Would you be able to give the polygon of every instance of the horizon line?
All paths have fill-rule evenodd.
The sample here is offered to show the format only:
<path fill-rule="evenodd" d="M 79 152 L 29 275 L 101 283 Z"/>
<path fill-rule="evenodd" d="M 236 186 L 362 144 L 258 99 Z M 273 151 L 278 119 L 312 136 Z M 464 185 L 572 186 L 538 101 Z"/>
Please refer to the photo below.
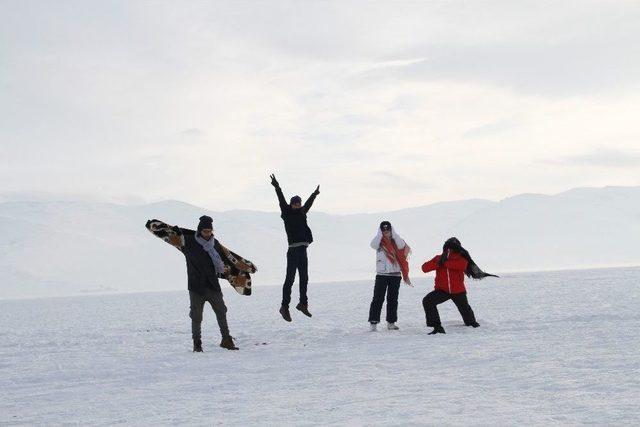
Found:
<path fill-rule="evenodd" d="M 71 193 L 67 194 L 59 193 L 63 199 L 55 199 L 56 193 L 33 191 L 18 191 L 14 192 L 0 192 L 0 204 L 9 203 L 60 203 L 64 202 L 73 203 L 88 203 L 103 204 L 127 207 L 139 207 L 170 202 L 176 202 L 207 211 L 216 213 L 239 212 L 266 213 L 272 214 L 279 212 L 276 210 L 270 211 L 262 210 L 238 208 L 223 210 L 215 210 L 186 201 L 175 199 L 164 199 L 153 201 L 145 201 L 141 203 L 127 203 L 114 201 L 95 199 L 97 200 L 82 200 L 82 197 L 91 197 L 87 194 L 77 193 L 78 194 Z M 619 185 L 606 185 L 604 186 L 589 186 L 573 187 L 566 190 L 550 194 L 530 192 L 520 193 L 498 199 L 473 198 L 448 200 L 384 211 L 341 213 L 331 213 L 322 211 L 314 210 L 313 213 L 335 216 L 344 216 L 365 215 L 386 214 L 409 210 L 429 207 L 446 204 L 465 202 L 487 202 L 495 204 L 518 197 L 527 196 L 535 196 L 554 197 L 562 195 L 572 191 L 581 190 L 602 190 L 618 188 L 631 189 L 640 188 L 640 185 L 631 185 L 627 186 Z M 2 194 L 22 194 L 20 193 L 47 195 L 53 196 L 52 200 L 42 199 L 29 199 L 1 200 Z M 115 196 L 105 196 L 107 199 L 111 197 L 118 198 Z"/>

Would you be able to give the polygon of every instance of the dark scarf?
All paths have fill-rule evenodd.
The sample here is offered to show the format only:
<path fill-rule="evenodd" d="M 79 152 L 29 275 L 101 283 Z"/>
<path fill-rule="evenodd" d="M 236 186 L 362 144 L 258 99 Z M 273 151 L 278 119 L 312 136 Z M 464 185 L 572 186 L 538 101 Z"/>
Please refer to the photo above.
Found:
<path fill-rule="evenodd" d="M 467 260 L 468 264 L 465 272 L 465 276 L 480 280 L 486 277 L 499 277 L 499 276 L 482 271 L 473 260 L 467 250 L 461 246 L 460 242 L 457 238 L 453 237 L 448 239 L 443 246 L 443 252 L 439 262 L 440 267 L 444 265 L 448 258 L 449 251 L 452 250 L 458 253 Z"/>

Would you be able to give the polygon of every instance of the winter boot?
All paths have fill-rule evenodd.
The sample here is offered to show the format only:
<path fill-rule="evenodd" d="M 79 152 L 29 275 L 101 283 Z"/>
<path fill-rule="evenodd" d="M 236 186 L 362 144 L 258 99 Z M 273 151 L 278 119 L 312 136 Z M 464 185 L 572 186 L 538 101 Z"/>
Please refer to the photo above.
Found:
<path fill-rule="evenodd" d="M 227 337 L 223 337 L 221 343 L 220 342 L 220 347 L 230 350 L 239 350 L 239 348 L 235 346 L 234 342 L 233 341 L 233 337 L 229 336 L 225 336 Z"/>
<path fill-rule="evenodd" d="M 393 322 L 388 322 L 387 325 L 388 330 L 399 330 L 399 327 Z"/>
<path fill-rule="evenodd" d="M 296 309 L 298 310 L 308 317 L 312 317 L 312 315 L 308 310 L 308 305 L 306 304 L 299 303 L 298 305 L 297 303 Z"/>
<path fill-rule="evenodd" d="M 193 342 L 193 352 L 203 352 L 201 339 L 194 339 Z"/>
<path fill-rule="evenodd" d="M 377 323 L 370 323 L 370 331 L 372 332 L 376 332 L 377 330 Z"/>
<path fill-rule="evenodd" d="M 434 335 L 439 333 L 446 334 L 445 330 L 444 329 L 440 324 L 439 326 L 435 326 L 433 331 L 428 334 L 429 335 Z"/>
<path fill-rule="evenodd" d="M 286 306 L 282 305 L 279 311 L 279 312 L 285 321 L 290 322 L 292 321 L 288 306 Z"/>
<path fill-rule="evenodd" d="M 465 325 L 467 326 L 470 326 L 474 328 L 478 328 L 480 325 L 479 323 L 475 322 L 471 323 Z"/>

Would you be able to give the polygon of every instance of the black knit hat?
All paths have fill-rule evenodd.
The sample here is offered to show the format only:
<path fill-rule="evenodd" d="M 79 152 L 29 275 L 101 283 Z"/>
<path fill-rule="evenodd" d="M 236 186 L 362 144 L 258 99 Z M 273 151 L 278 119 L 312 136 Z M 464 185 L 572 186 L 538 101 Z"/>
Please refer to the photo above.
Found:
<path fill-rule="evenodd" d="M 392 228 L 391 224 L 390 222 L 385 220 L 380 223 L 380 230 L 391 230 Z"/>
<path fill-rule="evenodd" d="M 212 221 L 213 223 L 213 221 L 211 217 L 204 215 L 199 218 L 199 223 L 197 229 L 198 233 L 204 229 L 213 229 Z"/>
<path fill-rule="evenodd" d="M 296 195 L 291 198 L 290 203 L 292 205 L 296 203 L 302 204 L 302 200 L 300 196 Z"/>

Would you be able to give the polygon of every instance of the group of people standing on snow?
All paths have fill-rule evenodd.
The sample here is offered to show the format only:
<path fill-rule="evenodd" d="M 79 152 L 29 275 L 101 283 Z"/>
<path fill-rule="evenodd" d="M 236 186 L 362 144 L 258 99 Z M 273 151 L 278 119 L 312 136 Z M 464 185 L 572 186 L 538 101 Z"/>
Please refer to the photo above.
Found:
<path fill-rule="evenodd" d="M 155 219 L 147 221 L 146 227 L 155 235 L 179 249 L 186 258 L 190 304 L 190 316 L 192 324 L 193 352 L 202 352 L 201 327 L 204 304 L 208 302 L 215 313 L 222 337 L 220 347 L 232 350 L 238 350 L 229 331 L 226 315 L 227 310 L 218 279 L 223 278 L 229 281 L 236 291 L 244 295 L 251 295 L 251 274 L 258 270 L 253 263 L 229 250 L 214 238 L 213 221 L 210 216 L 201 216 L 196 231 L 169 225 Z M 476 264 L 457 238 L 453 237 L 444 242 L 442 254 L 437 255 L 422 265 L 423 273 L 435 271 L 435 289 L 423 298 L 427 326 L 434 328 L 429 334 L 445 333 L 436 306 L 451 299 L 459 310 L 465 325 L 476 328 L 480 326 L 468 302 L 464 282 L 464 276 L 480 279 L 489 276 L 497 276 L 483 272 Z M 309 318 L 313 316 L 309 311 L 307 292 L 308 282 L 308 265 L 307 248 L 313 241 L 313 235 L 307 223 L 307 214 L 320 193 L 319 185 L 303 205 L 300 196 L 293 196 L 288 203 L 275 176 L 271 175 L 271 183 L 275 189 L 288 241 L 286 275 L 282 291 L 282 300 L 279 313 L 286 322 L 292 321 L 289 308 L 293 284 L 297 272 L 299 276 L 299 302 L 295 308 Z M 373 297 L 370 305 L 369 322 L 371 331 L 376 331 L 386 297 L 386 321 L 389 330 L 398 330 L 397 321 L 398 296 L 401 280 L 411 287 L 408 258 L 412 250 L 388 221 L 383 221 L 371 243 L 371 247 L 376 251 L 376 274 Z"/>
<path fill-rule="evenodd" d="M 444 242 L 442 255 L 437 255 L 422 265 L 422 272 L 427 273 L 435 270 L 435 289 L 424 297 L 423 302 L 427 326 L 434 328 L 430 335 L 445 333 L 436 306 L 451 299 L 458 309 L 466 326 L 480 327 L 468 302 L 464 280 L 465 275 L 478 279 L 494 275 L 483 272 L 475 263 L 457 238 L 453 237 Z M 386 313 L 387 329 L 398 330 L 396 323 L 399 291 L 401 280 L 410 286 L 408 258 L 412 250 L 404 240 L 393 228 L 389 221 L 384 221 L 380 224 L 378 232 L 371 242 L 371 246 L 376 252 L 377 275 L 375 279 L 373 299 L 370 305 L 369 320 L 371 330 L 376 332 L 386 295 L 387 308 Z"/>

